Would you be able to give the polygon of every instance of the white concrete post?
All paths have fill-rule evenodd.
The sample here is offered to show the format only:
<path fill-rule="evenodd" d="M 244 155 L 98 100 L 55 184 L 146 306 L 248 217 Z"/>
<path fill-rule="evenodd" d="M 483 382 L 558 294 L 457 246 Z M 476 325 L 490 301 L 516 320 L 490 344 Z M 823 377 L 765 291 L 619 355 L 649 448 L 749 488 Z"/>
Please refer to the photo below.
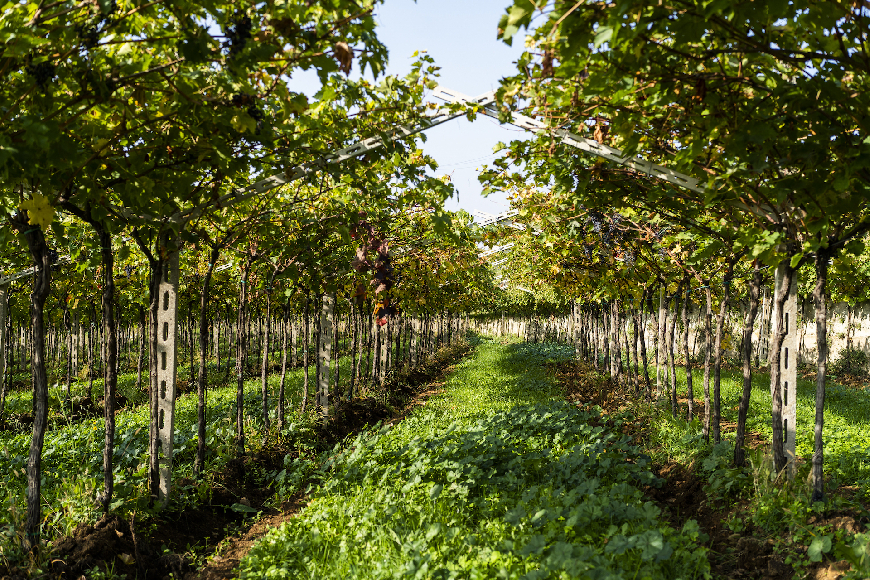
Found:
<path fill-rule="evenodd" d="M 665 342 L 666 332 L 665 328 L 667 320 L 667 301 L 665 285 L 661 285 L 660 290 L 658 314 L 658 330 L 656 356 L 656 397 L 660 396 L 662 392 L 662 383 L 663 367 L 667 364 L 665 356 L 661 356 L 665 353 Z"/>
<path fill-rule="evenodd" d="M 71 372 L 74 376 L 78 374 L 79 364 L 79 351 L 81 342 L 80 323 L 80 317 L 77 309 L 73 309 L 71 313 L 72 320 L 71 321 L 71 346 L 72 350 L 71 355 Z"/>
<path fill-rule="evenodd" d="M 0 390 L 5 383 L 5 375 L 7 362 L 6 358 L 7 344 L 8 341 L 6 320 L 8 315 L 7 311 L 8 303 L 8 294 L 9 284 L 0 285 Z"/>
<path fill-rule="evenodd" d="M 799 272 L 795 272 L 783 308 L 783 323 L 786 333 L 780 352 L 780 381 L 782 394 L 783 447 L 786 458 L 789 477 L 793 478 L 795 474 L 796 444 L 796 400 L 798 337 L 797 300 L 797 289 Z M 775 281 L 775 293 L 779 294 L 784 265 L 780 265 L 776 270 Z M 773 317 L 777 316 L 776 307 L 778 296 L 774 296 Z"/>
<path fill-rule="evenodd" d="M 379 380 L 382 384 L 385 381 L 388 370 L 390 344 L 388 328 L 388 324 L 378 328 L 380 328 L 378 335 L 380 346 Z"/>
<path fill-rule="evenodd" d="M 159 456 L 159 500 L 165 508 L 168 502 L 171 486 L 176 389 L 177 353 L 177 297 L 179 277 L 179 257 L 176 251 L 164 265 L 164 271 L 159 285 L 157 323 L 158 327 L 157 354 L 157 377 L 158 395 L 157 410 L 158 414 L 157 449 Z"/>
<path fill-rule="evenodd" d="M 326 421 L 329 415 L 329 404 L 328 399 L 329 393 L 330 367 L 333 337 L 332 332 L 336 296 L 331 294 L 324 294 L 322 301 L 321 318 L 320 344 L 318 346 L 318 352 L 320 372 L 318 380 L 316 403 L 320 408 L 322 420 Z"/>
<path fill-rule="evenodd" d="M 418 319 L 415 317 L 410 319 L 411 331 L 411 353 L 410 355 L 411 361 L 412 368 L 418 364 L 418 339 L 420 324 Z"/>

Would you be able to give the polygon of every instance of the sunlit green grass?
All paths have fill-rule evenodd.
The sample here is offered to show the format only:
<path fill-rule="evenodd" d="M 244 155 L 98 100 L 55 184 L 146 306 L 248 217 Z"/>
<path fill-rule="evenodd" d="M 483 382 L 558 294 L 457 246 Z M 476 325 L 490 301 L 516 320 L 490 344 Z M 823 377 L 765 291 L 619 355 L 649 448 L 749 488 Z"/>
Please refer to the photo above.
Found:
<path fill-rule="evenodd" d="M 826 390 L 824 425 L 825 462 L 827 473 L 839 483 L 870 487 L 870 394 L 866 390 L 847 387 L 828 379 Z M 811 459 L 814 443 L 815 399 L 815 380 L 799 379 L 797 383 L 797 405 L 796 450 L 798 457 L 807 461 Z M 760 433 L 769 443 L 772 436 L 770 381 L 768 373 L 755 372 L 752 376 L 752 393 L 747 421 L 747 431 Z M 722 422 L 736 424 L 743 382 L 742 371 L 738 369 L 726 369 L 722 371 L 721 390 Z M 703 369 L 693 369 L 693 388 L 696 400 L 703 399 Z M 678 367 L 676 372 L 679 396 L 686 397 L 685 369 Z M 734 426 L 725 425 L 725 437 L 733 440 Z M 683 426 L 675 425 L 674 438 L 678 435 Z M 684 403 L 679 414 L 684 418 L 687 411 Z M 656 379 L 654 366 L 650 372 L 653 383 Z M 696 408 L 696 412 L 703 414 L 703 406 Z M 701 427 L 696 423 L 694 433 Z M 662 402 L 668 409 L 670 403 Z M 710 386 L 712 398 L 712 375 Z"/>

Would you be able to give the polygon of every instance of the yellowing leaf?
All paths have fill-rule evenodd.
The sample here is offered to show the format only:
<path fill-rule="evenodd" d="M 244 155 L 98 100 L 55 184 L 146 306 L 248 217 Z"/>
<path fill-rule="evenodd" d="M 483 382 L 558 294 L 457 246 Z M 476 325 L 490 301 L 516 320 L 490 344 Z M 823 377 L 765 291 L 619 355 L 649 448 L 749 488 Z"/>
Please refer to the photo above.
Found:
<path fill-rule="evenodd" d="M 231 120 L 231 124 L 233 128 L 240 132 L 248 132 L 252 133 L 256 132 L 257 124 L 256 120 L 246 113 L 242 112 L 235 115 Z"/>
<path fill-rule="evenodd" d="M 53 220 L 55 214 L 55 210 L 49 203 L 48 198 L 38 193 L 34 193 L 32 199 L 24 202 L 19 206 L 21 210 L 26 210 L 28 213 L 30 225 L 37 225 L 44 229 L 48 227 Z"/>

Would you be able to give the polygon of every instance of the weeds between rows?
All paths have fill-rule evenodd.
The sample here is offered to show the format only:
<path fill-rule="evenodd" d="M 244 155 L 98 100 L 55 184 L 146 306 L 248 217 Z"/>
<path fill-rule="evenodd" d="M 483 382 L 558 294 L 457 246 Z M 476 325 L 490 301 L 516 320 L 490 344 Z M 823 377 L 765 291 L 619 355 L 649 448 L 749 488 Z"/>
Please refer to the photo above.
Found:
<path fill-rule="evenodd" d="M 305 474 L 324 450 L 331 449 L 336 437 L 388 416 L 408 398 L 409 385 L 432 376 L 452 357 L 459 356 L 468 345 L 442 349 L 417 369 L 393 372 L 386 387 L 365 387 L 353 404 L 337 404 L 339 419 L 333 419 L 326 431 L 319 428 L 313 409 L 306 413 L 288 412 L 289 424 L 280 432 L 266 433 L 262 427 L 258 378 L 248 381 L 245 400 L 248 447 L 245 457 L 234 457 L 232 414 L 235 386 L 210 387 L 207 419 L 208 471 L 201 480 L 193 477 L 192 464 L 196 443 L 195 430 L 196 396 L 183 393 L 176 402 L 177 420 L 174 491 L 170 511 L 156 512 L 148 506 L 145 471 L 147 460 L 147 407 L 130 405 L 118 412 L 115 460 L 115 499 L 111 511 L 124 522 L 118 530 L 122 533 L 135 520 L 139 538 L 159 539 L 141 558 L 151 563 L 177 551 L 186 570 L 201 564 L 203 555 L 211 553 L 228 536 L 250 525 L 250 515 L 280 509 L 275 490 L 289 497 L 305 484 Z M 19 549 L 23 515 L 24 465 L 30 433 L 11 431 L 0 433 L 0 477 L 4 478 L 4 503 L 10 508 L 0 515 L 1 546 L 0 573 L 44 576 L 53 573 L 76 574 L 88 570 L 88 576 L 126 573 L 130 579 L 143 570 L 125 541 L 106 547 L 106 542 L 91 542 L 89 536 L 120 525 L 101 519 L 94 497 L 101 475 L 102 420 L 88 418 L 65 424 L 56 421 L 47 435 L 44 453 L 44 536 L 55 541 L 36 559 Z M 289 408 L 298 409 L 300 395 L 294 387 L 301 384 L 301 368 L 288 373 Z M 64 559 L 56 550 L 64 536 L 76 535 L 77 545 L 66 547 L 78 555 Z M 211 375 L 209 381 L 220 381 L 225 375 Z M 276 389 L 278 377 L 272 377 L 270 387 Z M 87 543 L 94 548 L 79 549 Z M 346 358 L 342 368 L 350 368 Z"/>
<path fill-rule="evenodd" d="M 645 500 L 640 488 L 657 480 L 648 470 L 648 460 L 618 432 L 604 427 L 599 412 L 561 402 L 558 389 L 541 364 L 551 355 L 548 345 L 508 345 L 486 339 L 477 346 L 475 355 L 458 364 L 440 393 L 414 409 L 401 423 L 360 434 L 332 459 L 304 511 L 263 538 L 240 564 L 241 578 L 392 578 L 400 574 L 422 578 L 569 577 L 624 577 L 673 578 L 702 578 L 709 570 L 705 549 L 699 546 L 700 530 L 691 522 L 677 529 L 660 520 L 660 510 Z"/>
<path fill-rule="evenodd" d="M 810 472 L 805 440 L 812 435 L 812 424 L 806 418 L 810 386 L 805 379 L 798 384 L 799 425 L 808 427 L 798 435 L 798 452 L 804 451 L 793 480 L 774 473 L 769 448 L 769 392 L 766 374 L 756 373 L 751 408 L 749 466 L 738 469 L 731 466 L 734 427 L 732 406 L 736 406 L 738 376 L 731 372 L 723 372 L 723 442 L 716 446 L 704 440 L 700 423 L 672 417 L 668 402 L 646 404 L 633 388 L 615 385 L 608 377 L 594 371 L 588 363 L 571 361 L 555 365 L 556 374 L 569 399 L 600 405 L 610 418 L 626 426 L 626 432 L 652 456 L 658 474 L 669 482 L 663 488 L 650 488 L 647 494 L 665 508 L 674 524 L 694 517 L 711 537 L 711 563 L 718 576 L 732 578 L 870 577 L 870 535 L 862 533 L 869 516 L 864 501 L 867 495 L 865 436 L 866 414 L 870 402 L 865 391 L 831 384 L 826 412 L 826 473 L 830 492 L 827 504 L 812 503 L 807 477 Z M 695 406 L 703 416 L 703 402 L 697 401 Z M 851 439 L 851 448 L 838 444 Z"/>

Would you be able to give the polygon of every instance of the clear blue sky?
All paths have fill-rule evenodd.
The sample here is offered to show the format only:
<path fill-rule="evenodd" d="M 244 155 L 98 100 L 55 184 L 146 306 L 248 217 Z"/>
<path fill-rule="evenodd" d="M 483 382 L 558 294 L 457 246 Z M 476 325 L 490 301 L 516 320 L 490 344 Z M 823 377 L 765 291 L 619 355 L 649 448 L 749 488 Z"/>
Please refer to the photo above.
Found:
<path fill-rule="evenodd" d="M 377 9 L 378 36 L 388 48 L 390 57 L 387 74 L 403 75 L 409 73 L 413 52 L 425 49 L 441 69 L 440 84 L 470 96 L 475 96 L 496 88 L 501 78 L 516 73 L 515 62 L 522 52 L 522 33 L 515 39 L 514 46 L 510 47 L 496 39 L 497 23 L 511 0 L 388 0 Z M 491 118 L 480 116 L 474 123 L 459 118 L 429 130 L 422 149 L 439 163 L 438 175 L 450 174 L 459 196 L 447 201 L 446 208 L 450 210 L 462 209 L 498 213 L 508 208 L 504 195 L 492 194 L 484 199 L 475 168 L 494 159 L 493 148 L 497 143 L 525 137 L 525 132 L 514 127 L 500 125 Z M 304 90 L 297 83 L 313 86 L 316 82 L 314 76 L 294 74 L 289 86 L 294 90 Z"/>

